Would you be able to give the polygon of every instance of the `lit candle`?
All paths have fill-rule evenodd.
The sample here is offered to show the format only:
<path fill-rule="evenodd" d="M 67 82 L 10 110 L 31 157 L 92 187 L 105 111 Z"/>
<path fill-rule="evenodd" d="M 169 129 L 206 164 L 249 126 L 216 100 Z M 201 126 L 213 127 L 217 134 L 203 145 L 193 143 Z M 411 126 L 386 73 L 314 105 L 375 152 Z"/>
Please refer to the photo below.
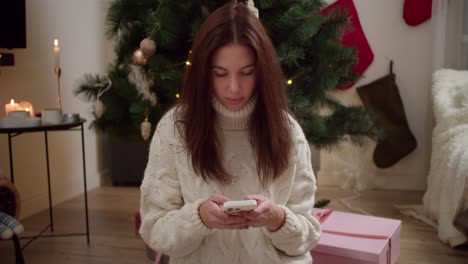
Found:
<path fill-rule="evenodd" d="M 19 110 L 19 106 L 12 98 L 10 102 L 10 103 L 5 105 L 5 113 L 7 117 L 8 115 L 8 113 L 12 111 L 16 111 Z"/>
<path fill-rule="evenodd" d="M 59 58 L 60 48 L 58 44 L 58 39 L 54 39 L 54 48 L 53 48 L 55 59 L 55 68 L 59 68 L 60 67 Z"/>
<path fill-rule="evenodd" d="M 19 102 L 19 106 L 20 110 L 22 110 L 28 112 L 29 112 L 30 117 L 35 117 L 35 113 L 33 107 L 31 103 L 27 101 L 21 101 L 23 102 Z"/>
<path fill-rule="evenodd" d="M 9 112 L 16 111 L 21 111 L 30 112 L 28 113 L 30 117 L 34 117 L 35 115 L 32 104 L 29 102 L 25 101 L 18 103 L 15 102 L 14 99 L 11 99 L 10 103 L 5 105 L 5 112 L 7 117 L 9 114 Z"/>

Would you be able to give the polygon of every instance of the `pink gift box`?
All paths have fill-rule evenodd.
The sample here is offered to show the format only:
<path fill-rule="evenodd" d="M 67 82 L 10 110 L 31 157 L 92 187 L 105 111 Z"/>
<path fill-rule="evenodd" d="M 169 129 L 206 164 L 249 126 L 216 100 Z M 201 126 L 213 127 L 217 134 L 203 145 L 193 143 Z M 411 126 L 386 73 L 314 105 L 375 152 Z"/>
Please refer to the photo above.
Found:
<path fill-rule="evenodd" d="M 392 264 L 396 262 L 400 254 L 400 239 L 401 221 L 399 220 L 356 214 L 337 211 L 318 209 L 313 208 L 313 213 L 319 219 L 322 224 L 322 234 L 320 240 L 316 246 L 311 252 L 314 264 L 362 264 L 367 263 Z"/>

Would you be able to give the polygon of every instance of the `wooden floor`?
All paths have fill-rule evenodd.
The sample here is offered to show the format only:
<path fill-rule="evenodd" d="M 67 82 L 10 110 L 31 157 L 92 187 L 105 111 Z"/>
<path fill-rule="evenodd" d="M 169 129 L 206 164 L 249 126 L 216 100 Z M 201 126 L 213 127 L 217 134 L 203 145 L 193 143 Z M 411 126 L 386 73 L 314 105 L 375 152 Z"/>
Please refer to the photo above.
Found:
<path fill-rule="evenodd" d="M 136 236 L 134 226 L 134 215 L 138 208 L 139 202 L 139 188 L 111 187 L 103 187 L 89 193 L 91 242 L 88 246 L 85 237 L 81 236 L 76 237 L 42 238 L 33 241 L 24 251 L 25 260 L 27 264 L 45 263 L 94 264 L 152 263 L 147 257 L 144 243 Z M 468 264 L 468 250 L 455 250 L 439 242 L 435 231 L 428 226 L 414 219 L 400 215 L 392 204 L 415 204 L 421 202 L 422 192 L 394 191 L 370 191 L 364 193 L 357 199 L 349 201 L 354 207 L 363 209 L 374 215 L 399 219 L 403 220 L 401 238 L 401 255 L 397 263 L 402 264 L 422 263 L 427 264 Z M 83 198 L 76 198 L 54 208 L 55 233 L 66 232 L 81 232 L 85 229 L 83 203 Z M 338 189 L 321 187 L 317 195 L 317 199 L 324 198 L 333 199 L 329 207 L 337 210 L 350 211 L 340 202 L 340 198 L 351 197 L 354 193 Z M 34 235 L 48 223 L 48 210 L 22 221 L 29 235 Z M 6 264 L 14 263 L 13 247 L 11 241 L 1 241 L 0 246 L 0 264 Z M 23 244 L 28 241 L 22 240 Z"/>

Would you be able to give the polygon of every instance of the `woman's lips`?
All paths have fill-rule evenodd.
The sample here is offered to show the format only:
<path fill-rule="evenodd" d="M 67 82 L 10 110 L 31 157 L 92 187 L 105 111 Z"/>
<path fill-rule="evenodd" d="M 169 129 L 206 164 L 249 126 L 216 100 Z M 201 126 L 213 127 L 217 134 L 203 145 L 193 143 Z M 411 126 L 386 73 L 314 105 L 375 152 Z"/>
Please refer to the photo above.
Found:
<path fill-rule="evenodd" d="M 226 98 L 226 99 L 230 104 L 235 105 L 240 104 L 242 102 L 243 98 Z"/>

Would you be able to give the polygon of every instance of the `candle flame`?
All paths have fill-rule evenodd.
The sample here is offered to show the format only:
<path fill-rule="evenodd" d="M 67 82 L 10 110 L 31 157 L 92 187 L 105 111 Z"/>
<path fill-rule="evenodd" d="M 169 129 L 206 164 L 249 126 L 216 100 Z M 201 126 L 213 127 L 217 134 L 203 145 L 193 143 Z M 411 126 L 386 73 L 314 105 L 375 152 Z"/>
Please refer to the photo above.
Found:
<path fill-rule="evenodd" d="M 15 103 L 13 99 L 11 99 L 10 104 L 10 105 L 14 105 Z"/>
<path fill-rule="evenodd" d="M 58 39 L 54 39 L 54 46 L 57 47 L 58 47 Z"/>

